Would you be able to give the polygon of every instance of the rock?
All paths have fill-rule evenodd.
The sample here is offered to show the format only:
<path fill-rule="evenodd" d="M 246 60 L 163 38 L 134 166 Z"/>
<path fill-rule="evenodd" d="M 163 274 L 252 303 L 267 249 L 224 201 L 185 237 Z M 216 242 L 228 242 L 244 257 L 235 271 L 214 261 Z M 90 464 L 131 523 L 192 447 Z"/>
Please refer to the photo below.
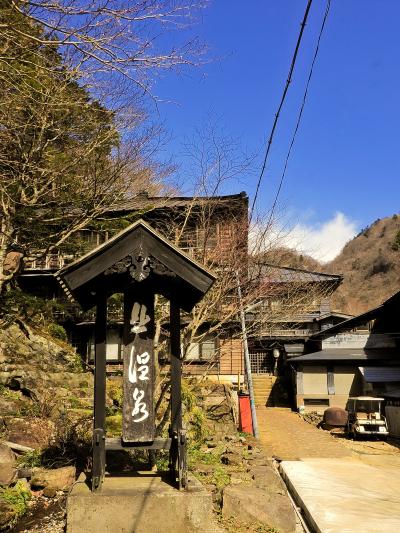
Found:
<path fill-rule="evenodd" d="M 246 473 L 242 472 L 236 472 L 231 474 L 230 478 L 230 482 L 232 485 L 236 485 L 244 483 L 249 483 L 252 479 L 250 475 Z"/>
<path fill-rule="evenodd" d="M 231 485 L 225 488 L 223 494 L 222 514 L 226 519 L 231 517 L 248 525 L 253 525 L 259 523 L 270 528 L 276 528 L 282 533 L 294 533 L 296 530 L 296 519 L 294 510 L 287 496 L 275 493 L 270 493 L 266 490 L 257 487 L 241 484 L 243 485 Z"/>
<path fill-rule="evenodd" d="M 15 467 L 10 464 L 8 464 L 0 463 L 0 485 L 5 485 L 7 486 L 12 484 L 17 478 L 17 471 Z"/>
<path fill-rule="evenodd" d="M 278 474 L 274 470 L 271 466 L 255 466 L 250 470 L 250 474 L 253 480 L 256 487 L 266 489 L 270 492 L 286 493 L 286 488 L 284 483 Z"/>
<path fill-rule="evenodd" d="M 23 479 L 30 479 L 32 476 L 32 468 L 20 467 L 18 469 L 18 478 Z"/>
<path fill-rule="evenodd" d="M 18 444 L 36 449 L 46 448 L 54 442 L 55 430 L 54 423 L 49 420 L 34 418 L 11 418 L 6 421 L 7 431 L 7 440 L 12 442 Z"/>
<path fill-rule="evenodd" d="M 52 487 L 45 487 L 43 490 L 43 496 L 47 497 L 48 498 L 54 498 L 57 494 L 57 490 Z"/>
<path fill-rule="evenodd" d="M 0 485 L 10 485 L 17 479 L 16 458 L 14 452 L 6 445 L 0 442 Z"/>
<path fill-rule="evenodd" d="M 34 489 L 44 488 L 53 489 L 56 491 L 61 490 L 68 490 L 72 486 L 75 481 L 76 474 L 76 470 L 74 466 L 69 466 L 51 470 L 41 469 L 35 469 L 32 474 L 31 485 Z"/>
<path fill-rule="evenodd" d="M 241 466 L 243 463 L 243 458 L 242 454 L 237 452 L 231 451 L 226 451 L 221 456 L 221 462 L 224 464 L 234 466 Z"/>
<path fill-rule="evenodd" d="M 0 443 L 0 463 L 3 464 L 8 464 L 15 465 L 16 463 L 16 456 L 9 446 L 6 445 L 2 443 Z"/>
<path fill-rule="evenodd" d="M 20 411 L 21 405 L 21 400 L 14 398 L 8 398 L 0 397 L 0 411 L 4 417 L 4 415 L 12 415 L 19 411 Z"/>
<path fill-rule="evenodd" d="M 196 466 L 195 470 L 197 473 L 206 475 L 214 472 L 215 468 L 213 465 L 206 464 L 202 464 Z"/>

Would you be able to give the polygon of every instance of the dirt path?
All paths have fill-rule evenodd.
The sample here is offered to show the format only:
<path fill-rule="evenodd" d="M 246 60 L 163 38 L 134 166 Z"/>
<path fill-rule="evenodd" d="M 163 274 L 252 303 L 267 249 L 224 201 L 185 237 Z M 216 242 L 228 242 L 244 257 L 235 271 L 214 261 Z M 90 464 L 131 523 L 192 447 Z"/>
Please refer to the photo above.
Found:
<path fill-rule="evenodd" d="M 346 447 L 339 441 L 326 432 L 315 427 L 302 420 L 298 414 L 288 409 L 272 408 L 258 408 L 257 412 L 260 435 L 260 440 L 266 452 L 269 456 L 273 456 L 280 460 L 295 460 L 303 458 L 340 458 L 353 456 L 352 450 Z"/>

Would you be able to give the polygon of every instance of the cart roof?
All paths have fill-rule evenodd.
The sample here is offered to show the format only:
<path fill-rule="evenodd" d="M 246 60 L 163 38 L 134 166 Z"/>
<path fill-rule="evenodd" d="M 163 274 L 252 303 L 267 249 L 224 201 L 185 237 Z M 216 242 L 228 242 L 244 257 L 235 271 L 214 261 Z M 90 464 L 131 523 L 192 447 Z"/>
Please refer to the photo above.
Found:
<path fill-rule="evenodd" d="M 349 400 L 356 400 L 367 401 L 365 400 L 371 401 L 375 400 L 384 401 L 384 398 L 378 397 L 358 396 L 360 397 L 350 397 Z"/>

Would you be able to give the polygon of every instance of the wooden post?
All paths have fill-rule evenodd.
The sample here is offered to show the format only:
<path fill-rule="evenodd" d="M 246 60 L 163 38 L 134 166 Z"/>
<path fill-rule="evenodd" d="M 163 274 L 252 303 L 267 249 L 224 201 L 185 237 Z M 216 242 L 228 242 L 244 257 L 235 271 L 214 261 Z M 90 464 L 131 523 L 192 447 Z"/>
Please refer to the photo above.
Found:
<path fill-rule="evenodd" d="M 154 401 L 154 294 L 139 292 L 135 293 L 130 290 L 125 292 L 124 299 L 124 369 L 123 374 L 124 392 L 122 434 L 122 442 L 150 442 L 154 440 L 155 432 Z"/>
<path fill-rule="evenodd" d="M 170 305 L 170 338 L 171 372 L 171 419 L 170 436 L 172 440 L 170 454 L 170 468 L 173 479 L 178 485 L 179 489 L 186 487 L 187 483 L 186 439 L 186 434 L 183 429 L 182 420 L 182 404 L 181 381 L 182 369 L 180 339 L 180 309 L 172 299 Z"/>
<path fill-rule="evenodd" d="M 94 388 L 94 418 L 93 443 L 92 491 L 100 489 L 105 472 L 105 415 L 106 393 L 106 341 L 107 319 L 107 296 L 103 293 L 98 295 L 96 312 L 95 333 L 95 365 Z"/>
<path fill-rule="evenodd" d="M 171 300 L 170 307 L 170 340 L 171 362 L 171 428 L 172 432 L 176 432 L 182 428 L 182 414 L 181 391 L 181 358 L 180 335 L 180 308 Z"/>

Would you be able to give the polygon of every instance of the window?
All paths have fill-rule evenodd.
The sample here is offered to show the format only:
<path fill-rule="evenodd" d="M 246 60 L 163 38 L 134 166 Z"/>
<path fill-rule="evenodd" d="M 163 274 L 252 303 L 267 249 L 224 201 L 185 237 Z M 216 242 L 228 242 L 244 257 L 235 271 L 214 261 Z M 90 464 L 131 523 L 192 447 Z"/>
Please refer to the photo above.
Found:
<path fill-rule="evenodd" d="M 320 399 L 312 398 L 304 398 L 304 405 L 307 406 L 328 406 L 329 408 L 329 399 L 325 399 L 321 398 Z"/>
<path fill-rule="evenodd" d="M 122 341 L 120 333 L 117 329 L 109 329 L 107 332 L 106 355 L 106 361 L 120 361 L 122 358 Z M 90 361 L 94 361 L 95 349 L 94 336 L 89 340 L 88 352 Z"/>
<path fill-rule="evenodd" d="M 190 343 L 190 344 L 187 350 L 186 357 L 186 361 L 194 361 L 198 360 L 203 361 L 207 361 L 212 360 L 215 355 L 216 351 L 216 339 L 212 336 L 203 338 L 200 342 Z"/>

